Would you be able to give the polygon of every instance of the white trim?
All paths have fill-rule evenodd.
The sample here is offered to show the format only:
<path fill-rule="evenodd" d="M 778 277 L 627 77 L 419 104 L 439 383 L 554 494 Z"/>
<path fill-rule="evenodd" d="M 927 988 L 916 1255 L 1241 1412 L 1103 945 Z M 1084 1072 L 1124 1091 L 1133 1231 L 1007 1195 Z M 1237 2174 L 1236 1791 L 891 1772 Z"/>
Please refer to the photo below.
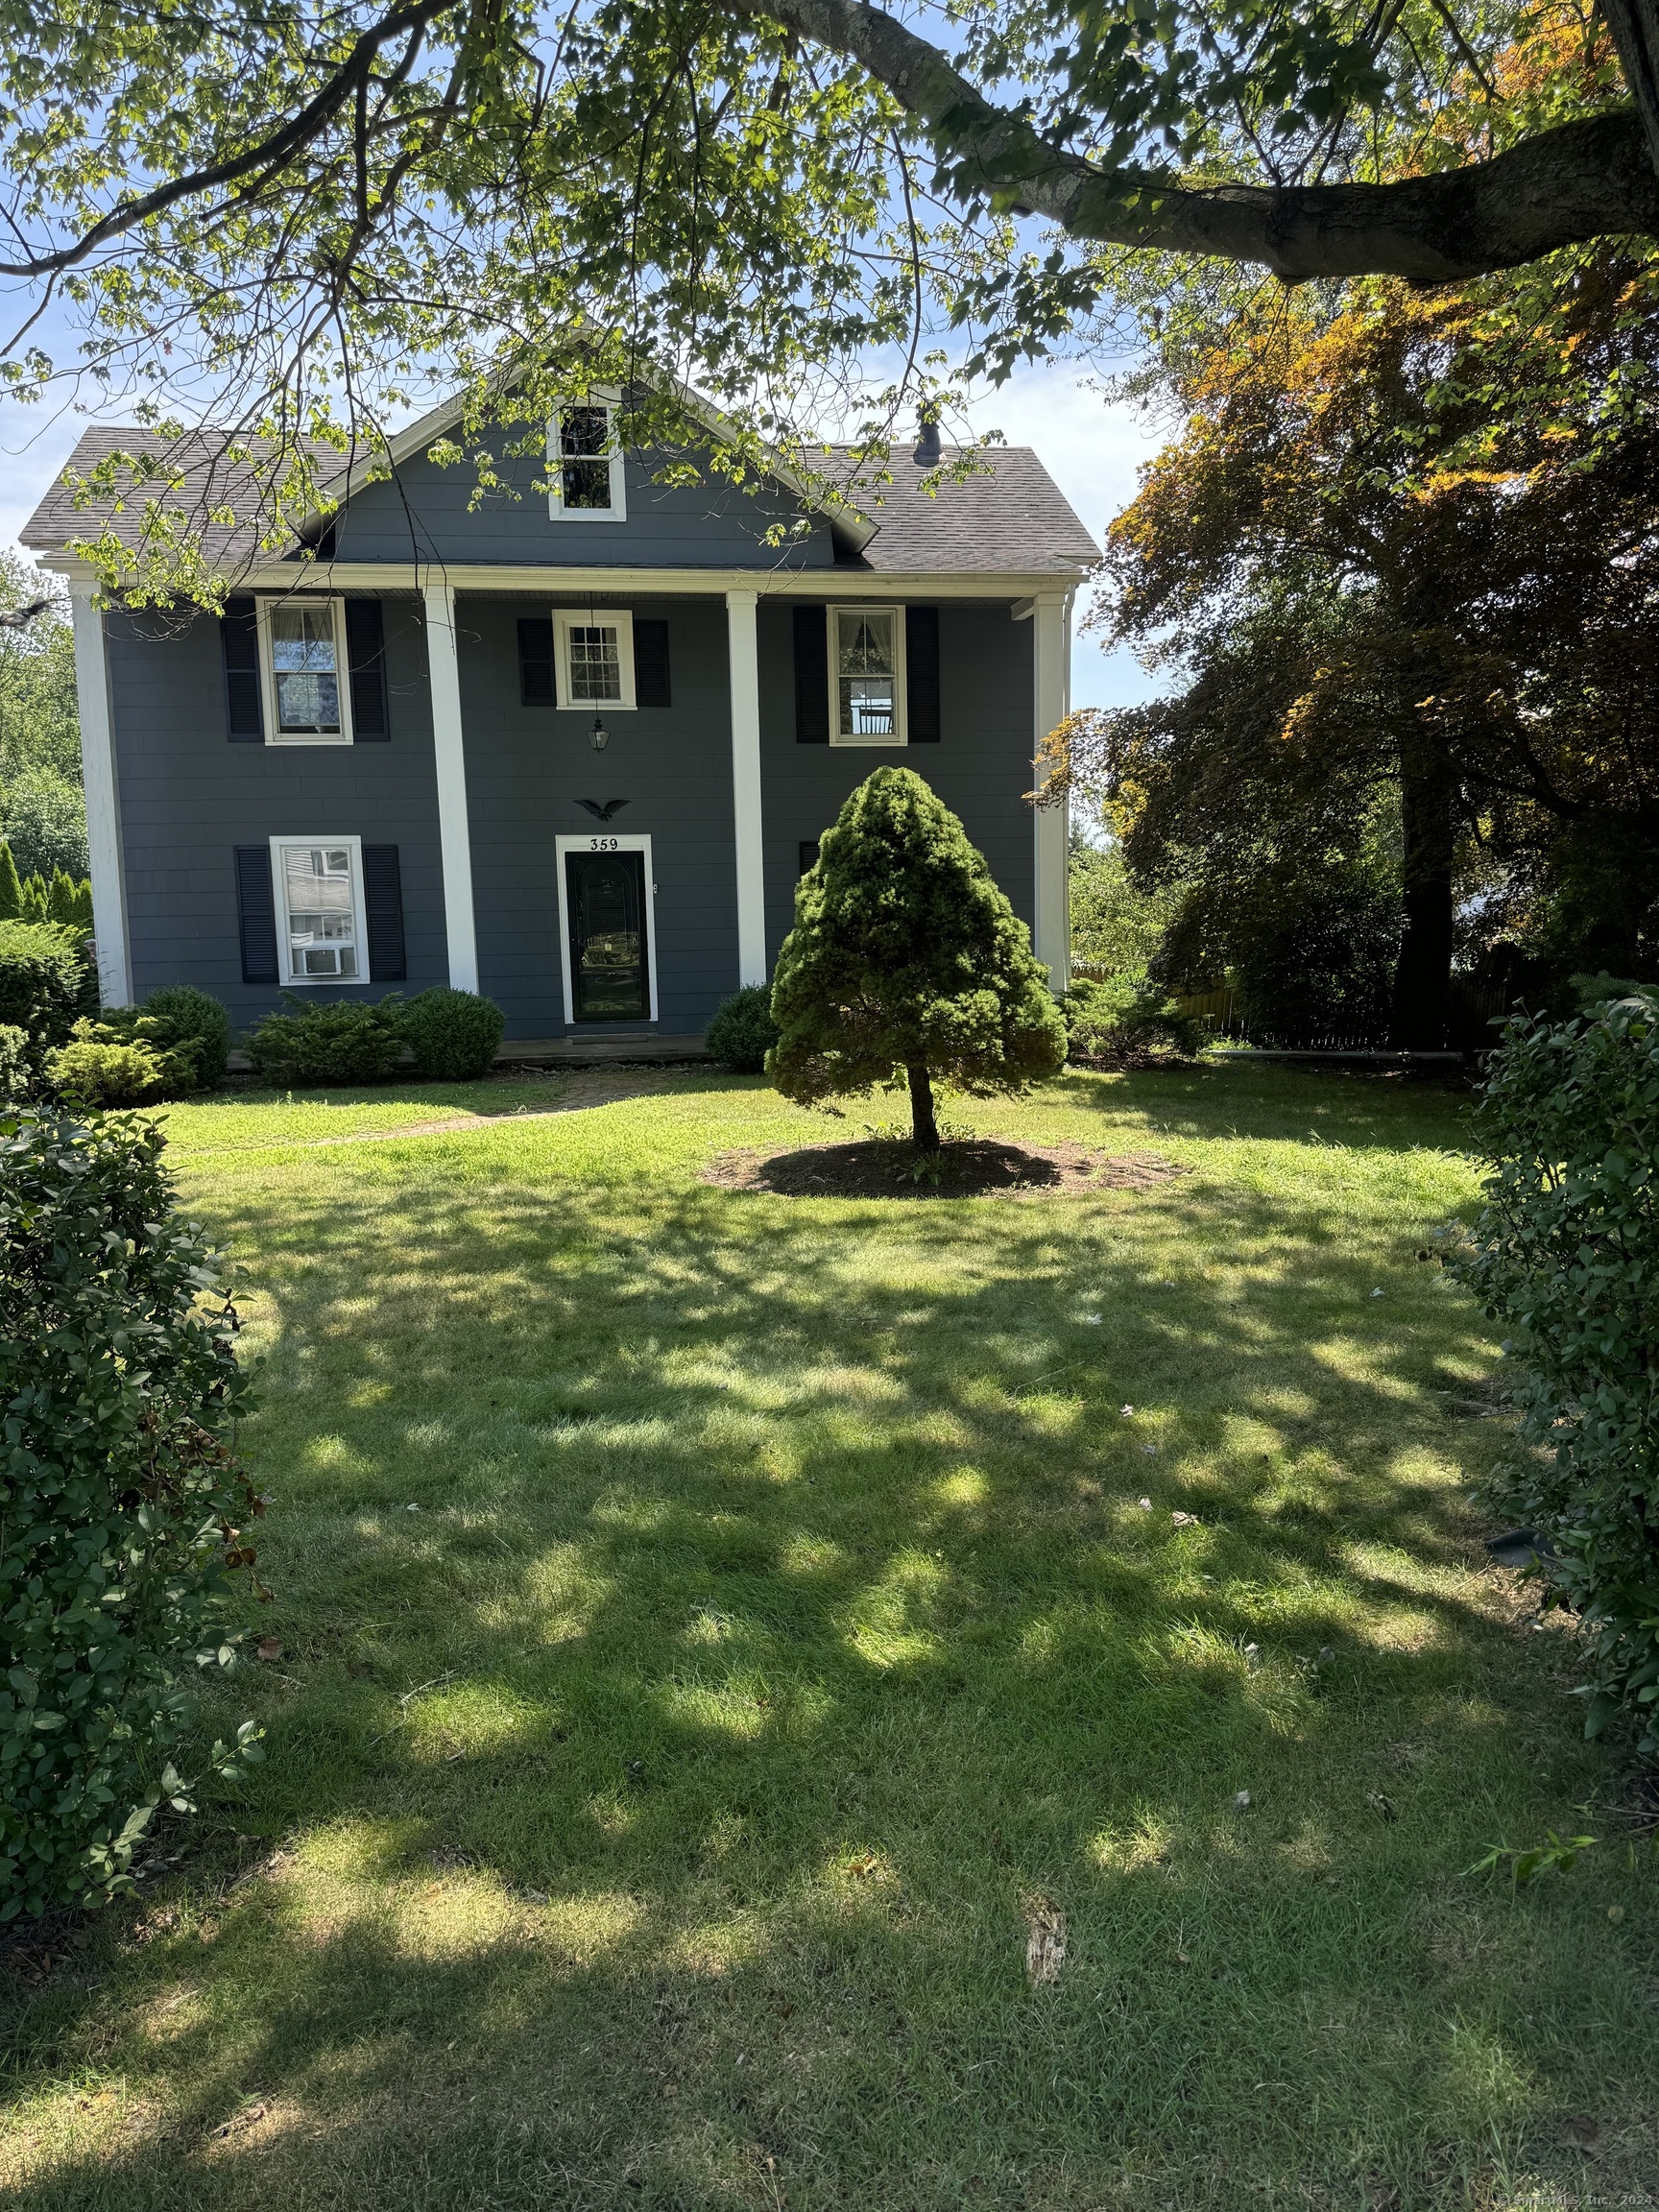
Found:
<path fill-rule="evenodd" d="M 427 584 L 423 592 L 449 979 L 452 988 L 475 993 L 479 988 L 461 698 L 453 591 L 447 584 Z"/>
<path fill-rule="evenodd" d="M 292 592 L 281 596 L 257 596 L 255 602 L 257 642 L 266 745 L 349 745 L 355 741 L 351 718 L 350 681 L 344 597 L 336 594 Z M 320 604 L 329 605 L 333 632 L 341 725 L 339 733 L 283 732 L 279 729 L 270 617 L 276 606 Z"/>
<path fill-rule="evenodd" d="M 283 989 L 325 987 L 355 989 L 372 981 L 364 897 L 361 839 L 358 835 L 295 833 L 272 835 L 269 840 L 279 966 L 284 971 L 280 984 Z M 280 855 L 286 848 L 345 847 L 350 854 L 354 950 L 361 973 L 354 976 L 325 975 L 312 976 L 292 974 L 292 946 L 287 895 L 287 878 Z"/>
<path fill-rule="evenodd" d="M 764 900 L 763 816 L 757 612 L 757 593 L 736 589 L 726 594 L 729 651 L 734 844 L 735 854 L 739 985 L 764 985 L 768 975 Z"/>
<path fill-rule="evenodd" d="M 877 605 L 861 600 L 844 604 L 839 601 L 826 607 L 828 631 L 830 743 L 832 747 L 894 749 L 908 745 L 907 709 L 906 627 L 903 606 L 892 604 Z M 840 727 L 838 675 L 839 630 L 841 617 L 868 613 L 892 615 L 894 642 L 895 728 L 892 735 L 843 734 Z"/>
<path fill-rule="evenodd" d="M 559 923 L 565 1023 L 576 1027 L 575 1018 L 566 859 L 569 854 L 611 852 L 642 854 L 646 907 L 645 922 L 649 1012 L 646 1018 L 652 1024 L 659 1021 L 654 867 L 650 833 L 628 834 L 600 830 L 586 835 L 557 835 L 555 839 L 556 883 Z M 624 1026 L 630 1018 L 623 1018 L 620 1023 L 581 1023 L 583 1030 Z"/>
<path fill-rule="evenodd" d="M 761 598 L 856 601 L 967 599 L 1008 604 L 1034 593 L 1067 596 L 1092 573 L 1081 566 L 1037 572 L 1028 570 L 851 572 L 831 567 L 637 567 L 628 565 L 399 562 L 335 561 L 298 565 L 292 562 L 236 563 L 215 572 L 229 589 L 285 594 L 301 588 L 336 592 L 411 592 L 442 584 L 456 591 L 535 596 L 679 597 L 722 596 L 730 589 L 757 590 Z M 99 578 L 88 564 L 64 554 L 38 553 L 37 565 L 97 589 Z"/>
<path fill-rule="evenodd" d="M 547 433 L 548 492 L 550 518 L 556 522 L 607 523 L 627 521 L 624 456 L 614 437 L 613 420 L 621 399 L 619 395 L 602 391 L 585 398 L 565 402 L 556 407 Z M 602 408 L 606 421 L 606 441 L 611 505 L 605 509 L 566 508 L 564 503 L 563 466 L 565 459 L 559 437 L 562 419 L 566 407 Z"/>
<path fill-rule="evenodd" d="M 96 582 L 77 578 L 70 583 L 72 620 L 100 1000 L 105 1007 L 131 1004 L 133 995 L 127 919 L 110 688 L 104 613 L 95 602 Z"/>
<path fill-rule="evenodd" d="M 580 713 L 610 710 L 637 710 L 637 697 L 632 612 L 609 607 L 579 608 L 556 607 L 552 611 L 556 666 L 556 706 L 559 710 Z M 569 665 L 569 634 L 573 628 L 614 626 L 617 631 L 621 697 L 613 701 L 587 701 L 575 699 Z"/>
<path fill-rule="evenodd" d="M 1070 983 L 1070 938 L 1068 882 L 1069 807 L 1064 799 L 1050 805 L 1034 807 L 1033 946 L 1037 958 L 1048 968 L 1051 986 L 1058 992 Z M 1063 720 L 1068 710 L 1070 597 L 1045 594 L 1034 608 L 1032 637 L 1034 682 L 1033 759 L 1044 739 Z"/>

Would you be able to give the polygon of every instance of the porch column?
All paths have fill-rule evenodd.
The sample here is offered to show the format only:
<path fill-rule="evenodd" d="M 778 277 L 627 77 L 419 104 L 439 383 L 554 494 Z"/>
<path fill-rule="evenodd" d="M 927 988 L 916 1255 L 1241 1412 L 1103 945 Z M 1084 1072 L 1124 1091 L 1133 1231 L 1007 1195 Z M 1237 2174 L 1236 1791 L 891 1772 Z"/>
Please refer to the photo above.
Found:
<path fill-rule="evenodd" d="M 478 991 L 478 971 L 453 588 L 445 582 L 423 587 L 449 982 L 453 989 Z"/>
<path fill-rule="evenodd" d="M 107 644 L 103 612 L 95 603 L 96 583 L 79 577 L 70 582 L 72 619 L 100 1001 L 106 1006 L 132 1004 L 133 995 L 122 854 Z"/>
<path fill-rule="evenodd" d="M 1037 958 L 1048 967 L 1051 985 L 1058 993 L 1070 983 L 1070 941 L 1068 878 L 1069 810 L 1065 801 L 1034 809 L 1034 949 Z M 1034 755 L 1049 733 L 1066 717 L 1070 708 L 1070 594 L 1038 596 L 1033 609 L 1034 712 Z"/>
<path fill-rule="evenodd" d="M 757 593 L 754 590 L 734 590 L 726 592 L 729 641 L 739 984 L 763 986 L 768 975 L 764 914 L 763 843 L 757 618 Z"/>

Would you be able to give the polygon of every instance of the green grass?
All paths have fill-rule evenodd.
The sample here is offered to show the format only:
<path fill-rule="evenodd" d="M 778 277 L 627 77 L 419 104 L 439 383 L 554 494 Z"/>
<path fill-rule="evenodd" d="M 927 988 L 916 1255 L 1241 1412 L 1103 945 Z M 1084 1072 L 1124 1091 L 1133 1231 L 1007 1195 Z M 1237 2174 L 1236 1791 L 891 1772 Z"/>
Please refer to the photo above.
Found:
<path fill-rule="evenodd" d="M 1461 1878 L 1483 1846 L 1585 1827 L 1576 1807 L 1617 1787 L 1616 1756 L 1583 1743 L 1559 1632 L 1538 1633 L 1483 1559 L 1468 1493 L 1506 1432 L 1459 1410 L 1494 1364 L 1487 1329 L 1417 1249 L 1475 1190 L 1453 1095 L 1375 1080 L 1239 1070 L 1059 1082 L 1026 1104 L 971 1110 L 999 1133 L 1163 1152 L 1193 1172 L 1154 1191 L 1075 1200 L 797 1202 L 701 1185 L 712 1153 L 859 1129 L 788 1108 L 761 1087 L 689 1075 L 657 1097 L 458 1135 L 301 1150 L 321 1117 L 433 1119 L 439 1092 L 394 1091 L 349 1106 L 235 1103 L 178 1110 L 171 1124 L 189 1207 L 234 1245 L 265 1379 L 246 1450 L 276 1499 L 260 1541 L 283 1658 L 241 1676 L 208 1720 L 258 1714 L 271 1756 L 244 1792 L 165 1834 L 179 1860 L 13 2003 L 1 2181 L 30 2212 L 755 2209 L 758 2212 L 1450 2207 L 1638 2200 L 1659 2168 L 1654 1873 L 1615 1838 L 1528 1891 Z M 1027 1926 L 1040 1910 L 1064 1915 L 1066 1959 L 1052 1986 L 1026 1979 Z"/>

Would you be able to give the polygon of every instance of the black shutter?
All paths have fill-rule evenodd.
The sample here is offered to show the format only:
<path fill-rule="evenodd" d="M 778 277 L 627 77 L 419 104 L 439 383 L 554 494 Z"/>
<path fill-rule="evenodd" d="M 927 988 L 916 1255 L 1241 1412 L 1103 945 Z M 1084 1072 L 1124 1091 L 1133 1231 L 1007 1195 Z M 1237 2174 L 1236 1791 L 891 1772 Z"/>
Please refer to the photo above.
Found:
<path fill-rule="evenodd" d="M 798 843 L 798 878 L 803 877 L 816 865 L 820 857 L 821 840 L 803 840 Z"/>
<path fill-rule="evenodd" d="M 521 694 L 521 703 L 526 706 L 553 706 L 555 702 L 553 628 L 550 617 L 518 619 L 517 631 Z"/>
<path fill-rule="evenodd" d="M 280 980 L 277 950 L 271 851 L 268 845 L 234 848 L 243 980 L 251 984 L 275 984 Z"/>
<path fill-rule="evenodd" d="M 909 744 L 941 742 L 939 619 L 937 607 L 912 606 L 905 609 L 907 735 Z"/>
<path fill-rule="evenodd" d="M 252 597 L 233 596 L 226 600 L 221 624 L 227 691 L 228 733 L 228 741 L 262 743 L 264 736 L 259 679 L 256 604 Z"/>
<path fill-rule="evenodd" d="M 347 597 L 345 611 L 353 741 L 389 741 L 389 721 L 385 671 L 383 615 L 378 598 Z"/>
<path fill-rule="evenodd" d="M 668 629 L 666 620 L 655 618 L 637 619 L 633 625 L 637 705 L 639 709 L 668 709 L 671 705 Z"/>
<path fill-rule="evenodd" d="M 375 982 L 406 980 L 406 960 L 399 861 L 397 845 L 362 845 L 364 908 L 367 931 L 370 979 Z"/>
<path fill-rule="evenodd" d="M 798 605 L 793 609 L 796 703 L 796 742 L 827 745 L 830 740 L 827 611 L 823 605 Z"/>

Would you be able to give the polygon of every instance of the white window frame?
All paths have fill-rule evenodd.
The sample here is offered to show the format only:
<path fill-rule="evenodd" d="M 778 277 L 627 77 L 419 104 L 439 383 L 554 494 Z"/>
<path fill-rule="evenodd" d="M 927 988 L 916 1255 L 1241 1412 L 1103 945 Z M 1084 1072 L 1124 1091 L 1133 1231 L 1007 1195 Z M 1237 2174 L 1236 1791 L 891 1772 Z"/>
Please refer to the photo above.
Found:
<path fill-rule="evenodd" d="M 354 740 L 351 713 L 349 661 L 348 655 L 344 597 L 329 594 L 326 601 L 332 614 L 342 727 L 338 734 L 279 731 L 271 618 L 276 608 L 295 605 L 313 606 L 322 602 L 322 594 L 292 594 L 281 597 L 258 597 L 255 605 L 261 689 L 267 745 L 350 745 Z"/>
<path fill-rule="evenodd" d="M 269 839 L 279 964 L 283 989 L 326 987 L 340 989 L 355 989 L 371 982 L 364 892 L 361 838 L 357 835 L 292 833 L 273 836 Z M 291 974 L 292 953 L 286 877 L 281 858 L 285 848 L 319 847 L 348 847 L 351 856 L 352 914 L 359 966 L 365 972 L 353 977 Z"/>
<path fill-rule="evenodd" d="M 560 607 L 552 609 L 555 647 L 557 706 L 560 710 L 580 713 L 637 710 L 637 697 L 632 612 L 601 607 L 581 609 Z M 617 632 L 619 669 L 622 697 L 614 701 L 588 701 L 575 699 L 570 668 L 569 638 L 571 629 L 600 626 L 614 626 Z"/>
<path fill-rule="evenodd" d="M 599 392 L 584 398 L 565 401 L 556 406 L 548 425 L 547 442 L 550 519 L 557 521 L 579 523 L 618 523 L 627 520 L 624 457 L 614 436 L 614 419 L 620 403 L 620 395 Z M 606 418 L 611 504 L 609 509 L 570 508 L 565 507 L 561 428 L 564 412 L 572 407 L 603 408 Z"/>
<path fill-rule="evenodd" d="M 566 856 L 572 854 L 608 853 L 641 853 L 644 857 L 649 1021 L 654 1023 L 660 1020 L 658 987 L 654 870 L 650 833 L 625 834 L 600 830 L 589 835 L 556 835 L 556 874 L 565 1017 L 565 1025 L 575 1027 L 572 953 L 569 926 L 568 885 L 565 871 Z"/>
<path fill-rule="evenodd" d="M 907 746 L 907 675 L 905 652 L 905 609 L 902 603 L 890 602 L 873 604 L 830 602 L 827 608 L 827 642 L 829 664 L 829 690 L 830 743 L 833 746 L 890 749 Z M 839 618 L 879 613 L 893 616 L 895 659 L 895 731 L 891 736 L 861 734 L 843 735 L 840 731 L 838 675 Z"/>

